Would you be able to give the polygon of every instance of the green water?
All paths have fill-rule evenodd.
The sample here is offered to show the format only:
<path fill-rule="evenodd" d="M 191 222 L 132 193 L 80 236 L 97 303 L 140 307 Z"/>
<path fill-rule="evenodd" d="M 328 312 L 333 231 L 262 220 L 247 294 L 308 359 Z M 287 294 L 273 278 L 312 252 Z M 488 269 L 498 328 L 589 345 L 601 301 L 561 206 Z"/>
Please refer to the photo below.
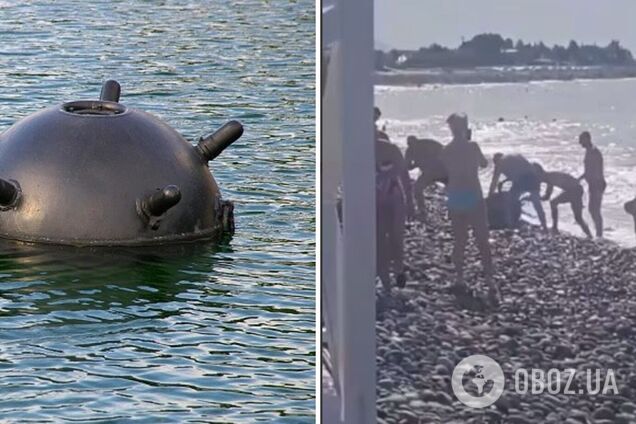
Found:
<path fill-rule="evenodd" d="M 237 232 L 226 244 L 182 246 L 153 250 L 95 250 L 55 249 L 0 242 L 0 422 L 220 422 L 314 422 L 314 293 L 314 3 L 310 1 L 237 1 L 166 1 L 0 2 L 0 130 L 38 109 L 65 101 L 97 98 L 102 81 L 110 77 L 122 83 L 122 103 L 157 114 L 193 142 L 231 118 L 245 124 L 245 135 L 211 164 L 225 197 L 235 201 Z"/>

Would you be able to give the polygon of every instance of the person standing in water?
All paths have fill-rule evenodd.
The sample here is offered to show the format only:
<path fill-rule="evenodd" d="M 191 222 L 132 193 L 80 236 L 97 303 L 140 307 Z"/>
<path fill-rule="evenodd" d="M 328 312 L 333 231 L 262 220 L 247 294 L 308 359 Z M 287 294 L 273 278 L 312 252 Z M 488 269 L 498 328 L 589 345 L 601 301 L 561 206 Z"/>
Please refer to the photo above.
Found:
<path fill-rule="evenodd" d="M 582 217 L 583 203 L 583 188 L 577 179 L 567 173 L 561 172 L 547 172 L 537 163 L 533 163 L 541 182 L 545 182 L 547 186 L 544 196 L 542 200 L 550 202 L 553 225 L 552 227 L 553 231 L 558 232 L 558 205 L 564 203 L 570 203 L 573 214 L 577 223 L 581 228 L 587 237 L 592 237 L 589 227 Z M 551 200 L 552 193 L 555 186 L 561 189 L 561 193 Z"/>
<path fill-rule="evenodd" d="M 588 209 L 594 223 L 597 237 L 603 237 L 603 222 L 601 212 L 602 200 L 606 185 L 604 174 L 603 156 L 597 147 L 593 145 L 591 135 L 588 131 L 583 131 L 579 137 L 579 143 L 586 151 L 584 159 L 584 173 L 579 178 L 579 180 L 585 179 L 587 183 L 589 196 L 588 205 Z"/>
<path fill-rule="evenodd" d="M 497 301 L 499 297 L 499 292 L 493 280 L 493 270 L 490 246 L 486 207 L 478 174 L 480 168 L 486 168 L 488 163 L 477 143 L 469 141 L 470 134 L 466 114 L 453 114 L 446 120 L 454 139 L 441 150 L 440 158 L 446 169 L 448 178 L 447 190 L 448 198 L 448 208 L 454 239 L 452 257 L 456 270 L 456 288 L 465 289 L 465 285 L 463 277 L 465 248 L 468 240 L 468 229 L 472 227 L 481 259 L 484 273 L 489 289 L 489 295 L 491 299 Z"/>
<path fill-rule="evenodd" d="M 502 184 L 508 181 L 512 181 L 512 186 L 510 190 L 510 199 L 517 202 L 523 193 L 529 193 L 529 198 L 535 209 L 543 229 L 547 230 L 545 214 L 541 203 L 540 190 L 540 180 L 533 165 L 525 158 L 521 155 L 517 154 L 513 155 L 504 155 L 501 153 L 495 153 L 494 158 L 495 168 L 489 191 L 489 197 L 495 193 L 499 179 L 502 174 L 506 177 L 501 183 Z"/>
<path fill-rule="evenodd" d="M 374 121 L 376 122 L 375 139 L 376 167 L 376 208 L 377 252 L 377 273 L 385 288 L 389 288 L 389 276 L 391 269 L 396 277 L 396 282 L 399 287 L 404 287 L 406 280 L 404 269 L 404 236 L 407 217 L 413 216 L 414 210 L 411 192 L 411 182 L 406 164 L 401 152 L 397 146 L 391 143 L 387 134 L 377 128 L 377 122 L 381 115 L 379 108 L 375 107 L 374 112 Z"/>

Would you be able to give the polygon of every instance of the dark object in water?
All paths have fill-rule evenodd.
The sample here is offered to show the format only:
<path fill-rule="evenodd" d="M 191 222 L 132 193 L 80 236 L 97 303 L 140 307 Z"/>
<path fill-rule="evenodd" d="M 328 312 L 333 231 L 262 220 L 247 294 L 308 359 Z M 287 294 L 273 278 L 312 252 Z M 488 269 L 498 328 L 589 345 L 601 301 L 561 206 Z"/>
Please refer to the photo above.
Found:
<path fill-rule="evenodd" d="M 215 238 L 233 230 L 233 204 L 221 198 L 221 193 L 207 165 L 243 133 L 241 123 L 231 121 L 212 134 L 200 140 L 198 146 L 193 146 L 171 127 L 153 115 L 119 104 L 120 86 L 115 80 L 104 83 L 99 101 L 74 101 L 45 109 L 19 121 L 0 136 L 0 237 L 14 240 L 83 246 L 88 245 L 109 246 L 161 244 L 173 242 Z"/>
<path fill-rule="evenodd" d="M 493 194 L 486 199 L 489 225 L 490 229 L 500 229 L 515 228 L 519 225 L 519 221 L 521 216 L 521 202 L 517 199 L 511 199 L 510 193 L 506 191 L 500 191 Z"/>
<path fill-rule="evenodd" d="M 633 199 L 624 203 L 624 208 L 625 212 L 631 215 L 636 215 L 636 198 Z"/>
<path fill-rule="evenodd" d="M 636 231 L 636 198 L 624 203 L 624 208 L 625 212 L 633 217 L 634 223 L 635 233 Z"/>

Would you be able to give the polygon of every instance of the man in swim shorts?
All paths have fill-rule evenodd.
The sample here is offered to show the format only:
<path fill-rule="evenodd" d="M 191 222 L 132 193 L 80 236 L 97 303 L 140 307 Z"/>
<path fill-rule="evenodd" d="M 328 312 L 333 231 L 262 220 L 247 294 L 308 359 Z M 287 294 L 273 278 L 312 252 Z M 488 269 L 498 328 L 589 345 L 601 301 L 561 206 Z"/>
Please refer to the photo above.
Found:
<path fill-rule="evenodd" d="M 390 142 L 388 135 L 376 127 L 375 145 L 376 161 L 376 207 L 377 253 L 377 273 L 385 288 L 389 288 L 390 272 L 393 271 L 398 287 L 404 287 L 406 280 L 404 269 L 404 236 L 407 216 L 413 216 L 413 206 L 411 192 L 410 179 L 404 158 L 398 147 Z M 376 106 L 375 111 L 375 122 L 379 119 L 382 113 Z"/>
<path fill-rule="evenodd" d="M 499 297 L 498 287 L 494 284 L 493 273 L 486 208 L 478 175 L 479 169 L 487 167 L 487 161 L 483 155 L 477 143 L 469 141 L 469 133 L 467 117 L 463 114 L 453 114 L 446 120 L 453 136 L 452 141 L 442 149 L 440 158 L 445 167 L 448 177 L 447 191 L 448 197 L 448 208 L 454 239 L 452 257 L 456 270 L 456 287 L 465 288 L 463 276 L 465 248 L 468 240 L 468 231 L 471 226 L 480 255 L 484 273 L 489 289 L 489 295 L 493 301 L 497 301 Z"/>
<path fill-rule="evenodd" d="M 537 163 L 533 163 L 541 182 L 545 182 L 547 185 L 546 191 L 542 199 L 545 201 L 550 200 L 553 225 L 552 227 L 553 231 L 558 232 L 558 205 L 564 203 L 570 203 L 573 214 L 577 223 L 588 237 L 592 236 L 589 228 L 582 216 L 583 202 L 583 188 L 576 178 L 564 172 L 547 172 Z M 551 200 L 552 193 L 555 186 L 559 188 L 563 191 Z"/>
<path fill-rule="evenodd" d="M 606 188 L 606 182 L 604 176 L 603 156 L 597 147 L 592 144 L 591 134 L 586 130 L 579 135 L 579 143 L 586 151 L 584 159 L 584 173 L 579 178 L 579 180 L 585 179 L 587 183 L 589 196 L 588 209 L 594 223 L 597 237 L 602 237 L 603 233 L 603 221 L 601 213 L 601 205 L 604 192 Z"/>
<path fill-rule="evenodd" d="M 509 180 L 513 183 L 509 193 L 511 201 L 517 201 L 525 193 L 529 193 L 528 197 L 532 203 L 536 211 L 543 229 L 547 230 L 545 214 L 541 203 L 540 192 L 540 181 L 535 169 L 531 163 L 521 155 L 517 154 L 513 155 L 504 155 L 501 153 L 495 153 L 494 158 L 495 168 L 489 191 L 489 197 L 495 193 L 501 175 L 507 177 L 500 183 L 502 184 Z"/>

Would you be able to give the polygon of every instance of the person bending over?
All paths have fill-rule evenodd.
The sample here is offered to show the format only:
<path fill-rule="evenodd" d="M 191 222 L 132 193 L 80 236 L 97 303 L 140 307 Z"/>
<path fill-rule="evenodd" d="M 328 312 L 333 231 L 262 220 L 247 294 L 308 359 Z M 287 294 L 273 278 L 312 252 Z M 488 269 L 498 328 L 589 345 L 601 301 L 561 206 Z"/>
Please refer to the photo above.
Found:
<path fill-rule="evenodd" d="M 546 191 L 542 199 L 550 202 L 553 225 L 552 227 L 553 231 L 558 232 L 558 205 L 565 203 L 570 203 L 573 214 L 577 223 L 588 237 L 592 236 L 589 228 L 582 216 L 583 202 L 583 188 L 576 178 L 564 172 L 547 172 L 537 163 L 534 164 L 541 182 L 547 183 Z M 554 187 L 560 188 L 562 192 L 550 201 Z"/>
<path fill-rule="evenodd" d="M 407 148 L 405 154 L 405 158 L 409 171 L 418 167 L 420 171 L 420 175 L 413 185 L 413 193 L 418 214 L 423 219 L 425 219 L 425 211 L 423 191 L 429 186 L 436 182 L 442 182 L 446 185 L 448 180 L 446 171 L 440 157 L 444 145 L 433 139 L 419 139 L 412 135 L 407 137 Z"/>
<path fill-rule="evenodd" d="M 536 211 L 543 229 L 547 231 L 546 217 L 541 203 L 540 192 L 540 182 L 535 169 L 531 163 L 521 155 L 517 154 L 511 155 L 504 155 L 501 153 L 495 153 L 494 158 L 495 168 L 489 191 L 489 197 L 495 193 L 501 174 L 506 177 L 500 184 L 510 181 L 512 182 L 512 186 L 510 190 L 510 200 L 517 202 L 523 193 L 528 193 L 528 198 L 532 203 Z"/>
<path fill-rule="evenodd" d="M 463 277 L 465 248 L 467 243 L 469 227 L 472 227 L 481 259 L 484 273 L 489 289 L 489 295 L 493 301 L 499 299 L 499 291 L 493 280 L 493 270 L 489 240 L 489 231 L 485 204 L 478 175 L 479 168 L 485 168 L 488 163 L 477 143 L 469 141 L 468 121 L 465 114 L 453 114 L 446 120 L 454 139 L 441 151 L 441 160 L 444 165 L 448 175 L 447 193 L 448 197 L 448 209 L 454 240 L 452 257 L 456 270 L 456 287 L 464 290 L 465 286 Z"/>

